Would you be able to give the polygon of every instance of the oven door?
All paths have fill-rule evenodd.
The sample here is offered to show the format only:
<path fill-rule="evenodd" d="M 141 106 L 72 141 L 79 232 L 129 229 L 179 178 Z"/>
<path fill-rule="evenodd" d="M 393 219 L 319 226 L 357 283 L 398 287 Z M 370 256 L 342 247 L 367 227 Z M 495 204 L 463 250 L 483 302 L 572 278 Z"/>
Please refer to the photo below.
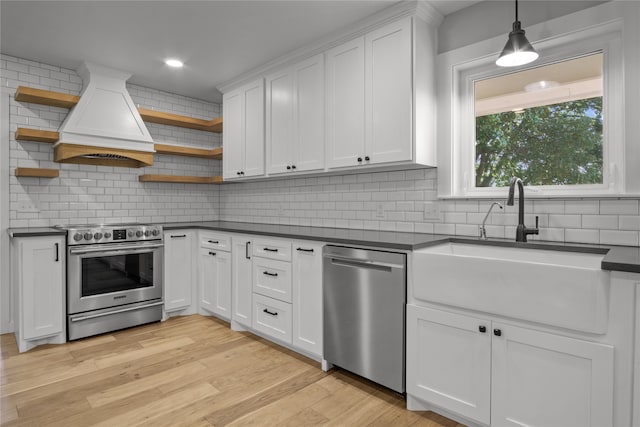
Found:
<path fill-rule="evenodd" d="M 68 287 L 67 292 L 68 312 L 72 314 L 162 298 L 162 268 L 163 242 L 140 242 L 104 245 L 71 246 L 68 250 Z"/>

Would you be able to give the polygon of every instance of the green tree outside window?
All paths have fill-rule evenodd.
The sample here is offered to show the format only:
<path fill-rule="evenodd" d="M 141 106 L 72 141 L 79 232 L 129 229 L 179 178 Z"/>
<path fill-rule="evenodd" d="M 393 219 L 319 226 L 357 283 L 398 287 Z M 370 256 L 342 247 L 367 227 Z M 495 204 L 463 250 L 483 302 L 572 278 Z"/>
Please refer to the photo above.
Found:
<path fill-rule="evenodd" d="M 514 176 L 520 177 L 525 185 L 566 185 L 603 184 L 603 136 L 602 97 L 585 99 L 531 108 L 516 112 L 505 112 L 476 117 L 476 156 L 475 161 L 476 187 L 506 187 Z"/>

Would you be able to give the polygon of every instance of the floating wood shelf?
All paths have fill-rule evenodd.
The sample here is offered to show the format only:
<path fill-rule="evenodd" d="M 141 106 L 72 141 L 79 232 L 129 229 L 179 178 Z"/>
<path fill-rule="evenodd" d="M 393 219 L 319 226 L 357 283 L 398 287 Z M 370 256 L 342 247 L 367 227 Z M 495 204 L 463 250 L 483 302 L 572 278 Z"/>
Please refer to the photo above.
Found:
<path fill-rule="evenodd" d="M 59 133 L 55 131 L 51 131 L 41 130 L 26 128 L 17 128 L 15 135 L 15 139 L 22 141 L 31 141 L 49 143 L 56 143 L 59 139 Z"/>
<path fill-rule="evenodd" d="M 218 133 L 222 133 L 223 121 L 221 117 L 210 120 L 199 119 L 176 114 L 157 111 L 144 108 L 137 108 L 143 120 L 148 122 L 168 125 L 199 130 Z M 15 98 L 18 101 L 65 108 L 71 108 L 79 102 L 80 96 L 63 93 L 31 88 L 24 86 L 19 86 L 16 91 Z"/>
<path fill-rule="evenodd" d="M 159 154 L 170 154 L 191 157 L 195 157 L 220 160 L 222 158 L 222 148 L 204 149 L 180 146 L 161 144 L 154 144 L 155 151 Z"/>
<path fill-rule="evenodd" d="M 139 113 L 144 121 L 148 122 L 187 128 L 211 132 L 220 133 L 222 132 L 222 116 L 211 120 L 205 120 L 169 113 L 152 110 L 144 108 L 138 108 Z"/>
<path fill-rule="evenodd" d="M 55 169 L 33 168 L 25 168 L 19 167 L 15 169 L 15 177 L 35 177 L 50 178 L 54 178 L 59 176 L 59 170 Z"/>
<path fill-rule="evenodd" d="M 65 108 L 70 108 L 76 105 L 80 99 L 80 96 L 32 88 L 20 86 L 16 89 L 15 98 L 18 101 Z"/>
<path fill-rule="evenodd" d="M 147 174 L 139 176 L 139 182 L 157 182 L 180 183 L 187 183 L 210 184 L 219 184 L 223 182 L 222 177 L 220 176 L 186 176 L 166 175 L 162 175 Z"/>

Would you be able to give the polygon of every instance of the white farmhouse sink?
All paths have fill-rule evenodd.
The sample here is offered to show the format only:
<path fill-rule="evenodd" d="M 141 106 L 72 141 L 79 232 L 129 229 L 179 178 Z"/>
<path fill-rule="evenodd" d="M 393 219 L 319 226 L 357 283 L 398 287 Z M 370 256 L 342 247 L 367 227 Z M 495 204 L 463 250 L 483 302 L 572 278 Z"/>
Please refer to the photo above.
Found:
<path fill-rule="evenodd" d="M 414 251 L 413 280 L 414 297 L 420 300 L 445 304 L 585 332 L 602 334 L 607 331 L 610 280 L 608 272 L 601 270 L 601 262 L 606 252 L 592 253 L 513 247 L 507 247 L 468 243 L 450 242 Z"/>

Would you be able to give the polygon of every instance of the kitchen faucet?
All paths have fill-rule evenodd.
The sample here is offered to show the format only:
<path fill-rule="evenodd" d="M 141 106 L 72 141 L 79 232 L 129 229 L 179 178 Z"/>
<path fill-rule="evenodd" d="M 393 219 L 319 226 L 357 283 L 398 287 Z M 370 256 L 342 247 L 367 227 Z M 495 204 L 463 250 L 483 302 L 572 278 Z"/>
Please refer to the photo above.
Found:
<path fill-rule="evenodd" d="M 532 234 L 539 234 L 538 221 L 538 216 L 536 216 L 536 224 L 535 228 L 527 228 L 524 224 L 524 190 L 522 180 L 515 176 L 511 181 L 509 189 L 508 199 L 506 203 L 509 207 L 514 205 L 514 199 L 515 187 L 517 183 L 519 196 L 518 215 L 518 223 L 516 231 L 516 242 L 527 242 L 527 235 Z"/>
<path fill-rule="evenodd" d="M 501 203 L 497 202 L 493 202 L 487 212 L 483 220 L 479 230 L 479 239 L 484 240 L 488 239 L 487 238 L 485 224 L 493 208 L 493 207 L 497 205 L 500 209 L 504 209 Z"/>

